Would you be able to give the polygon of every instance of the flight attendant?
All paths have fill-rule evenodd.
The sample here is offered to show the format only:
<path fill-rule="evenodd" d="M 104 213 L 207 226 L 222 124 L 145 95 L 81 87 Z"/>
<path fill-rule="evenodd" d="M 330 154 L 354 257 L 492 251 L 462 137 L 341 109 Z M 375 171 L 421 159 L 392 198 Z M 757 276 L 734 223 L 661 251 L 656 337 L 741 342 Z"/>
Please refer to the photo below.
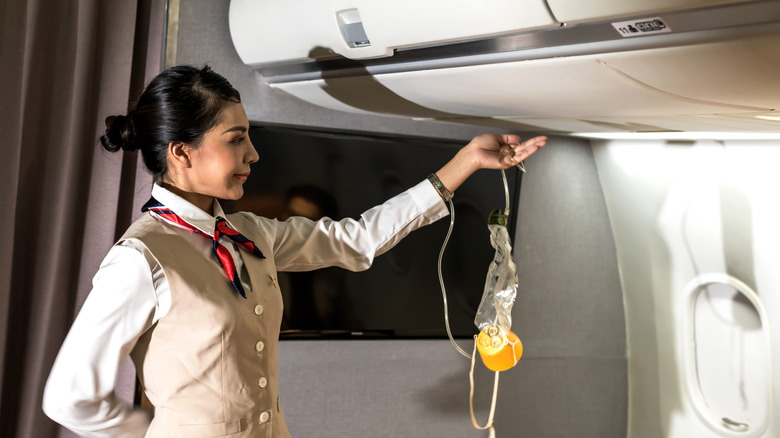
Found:
<path fill-rule="evenodd" d="M 259 157 L 248 136 L 249 123 L 238 93 L 225 78 L 208 68 L 177 66 L 159 74 L 148 86 L 129 114 L 108 117 L 101 143 L 109 151 L 140 149 L 145 165 L 157 177 L 143 216 L 131 226 L 107 254 L 93 280 L 93 288 L 68 333 L 52 369 L 44 391 L 43 408 L 49 417 L 79 434 L 91 437 L 289 437 L 279 399 L 277 361 L 282 305 L 276 271 L 307 271 L 334 265 L 354 271 L 368 269 L 376 256 L 388 251 L 407 234 L 448 214 L 445 200 L 478 168 L 503 169 L 527 158 L 547 142 L 544 136 L 521 142 L 519 136 L 487 134 L 476 137 L 439 170 L 405 192 L 362 214 L 360 220 L 309 219 L 295 216 L 281 222 L 247 213 L 226 214 L 217 199 L 238 200 L 244 193 L 243 185 Z M 116 398 L 114 390 L 119 366 L 128 354 L 132 359 L 145 393 L 154 406 L 154 419 Z"/>

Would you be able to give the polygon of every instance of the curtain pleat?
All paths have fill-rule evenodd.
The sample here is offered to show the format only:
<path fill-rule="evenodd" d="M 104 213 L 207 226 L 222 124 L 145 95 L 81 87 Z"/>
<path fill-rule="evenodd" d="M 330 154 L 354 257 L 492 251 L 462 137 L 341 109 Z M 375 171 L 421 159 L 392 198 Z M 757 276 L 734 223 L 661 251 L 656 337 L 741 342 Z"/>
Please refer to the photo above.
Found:
<path fill-rule="evenodd" d="M 138 97 L 137 84 L 145 84 L 160 68 L 163 28 L 164 0 L 128 1 L 72 0 L 40 2 L 14 0 L 0 4 L 1 65 L 0 70 L 0 137 L 3 145 L 0 204 L 3 231 L 0 246 L 0 380 L 2 403 L 0 410 L 0 437 L 37 437 L 71 436 L 45 417 L 40 407 L 43 387 L 62 340 L 91 287 L 91 278 L 122 227 L 133 219 L 133 207 L 148 195 L 152 177 L 140 169 L 135 153 L 107 153 L 98 142 L 107 115 L 126 113 L 130 100 Z M 132 397 L 132 381 L 125 385 L 125 398 Z"/>

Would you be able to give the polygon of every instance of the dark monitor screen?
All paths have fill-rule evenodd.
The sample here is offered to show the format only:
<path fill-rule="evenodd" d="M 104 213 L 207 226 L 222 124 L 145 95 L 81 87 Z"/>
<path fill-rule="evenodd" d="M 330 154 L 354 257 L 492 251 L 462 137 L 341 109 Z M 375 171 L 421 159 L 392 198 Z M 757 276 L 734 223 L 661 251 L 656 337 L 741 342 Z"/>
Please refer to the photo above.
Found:
<path fill-rule="evenodd" d="M 245 187 L 245 195 L 240 201 L 225 204 L 226 209 L 250 211 L 261 216 L 283 220 L 293 211 L 304 215 L 359 218 L 361 213 L 418 183 L 445 164 L 464 143 L 414 138 L 321 132 L 274 127 L 252 126 L 249 135 L 260 156 Z M 450 223 L 448 217 L 412 233 L 388 252 L 376 258 L 371 268 L 363 272 L 351 272 L 337 267 L 302 273 L 278 273 L 285 307 L 281 338 L 446 338 L 443 301 L 437 270 L 439 254 Z M 453 200 L 455 207 L 455 225 L 443 257 L 442 270 L 447 293 L 451 330 L 456 337 L 470 337 L 477 333 L 473 320 L 482 295 L 488 266 L 495 252 L 490 244 L 487 220 L 491 210 L 505 208 L 505 191 L 499 171 L 479 170 L 458 189 Z M 513 217 L 519 196 L 520 174 L 516 169 L 506 171 Z M 296 205 L 287 201 L 291 192 L 307 201 Z"/>

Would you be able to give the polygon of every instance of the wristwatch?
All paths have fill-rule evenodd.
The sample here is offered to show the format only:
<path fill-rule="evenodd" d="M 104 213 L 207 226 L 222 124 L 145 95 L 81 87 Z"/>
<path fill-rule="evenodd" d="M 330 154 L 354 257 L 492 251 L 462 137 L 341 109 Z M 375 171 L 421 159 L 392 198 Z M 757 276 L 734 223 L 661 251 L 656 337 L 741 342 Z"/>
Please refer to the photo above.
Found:
<path fill-rule="evenodd" d="M 453 193 L 448 190 L 443 184 L 440 180 L 435 173 L 430 173 L 427 178 L 436 189 L 439 193 L 442 198 L 445 202 L 449 202 L 453 197 Z"/>

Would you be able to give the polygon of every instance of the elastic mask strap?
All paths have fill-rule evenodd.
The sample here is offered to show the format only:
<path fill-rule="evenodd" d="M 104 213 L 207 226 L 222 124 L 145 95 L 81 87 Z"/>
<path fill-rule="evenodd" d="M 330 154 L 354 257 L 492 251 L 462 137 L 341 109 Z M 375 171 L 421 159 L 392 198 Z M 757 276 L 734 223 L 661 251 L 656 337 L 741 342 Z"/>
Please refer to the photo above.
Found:
<path fill-rule="evenodd" d="M 493 392 L 490 411 L 488 420 L 485 426 L 479 426 L 475 417 L 473 406 L 474 384 L 474 372 L 477 346 L 476 342 L 477 338 L 475 335 L 474 340 L 474 348 L 471 357 L 471 366 L 469 374 L 470 384 L 470 396 L 469 400 L 471 420 L 475 428 L 481 430 L 489 429 L 489 438 L 495 438 L 495 430 L 493 427 L 493 422 L 497 398 L 499 379 L 499 372 L 496 370 L 495 374 Z"/>

